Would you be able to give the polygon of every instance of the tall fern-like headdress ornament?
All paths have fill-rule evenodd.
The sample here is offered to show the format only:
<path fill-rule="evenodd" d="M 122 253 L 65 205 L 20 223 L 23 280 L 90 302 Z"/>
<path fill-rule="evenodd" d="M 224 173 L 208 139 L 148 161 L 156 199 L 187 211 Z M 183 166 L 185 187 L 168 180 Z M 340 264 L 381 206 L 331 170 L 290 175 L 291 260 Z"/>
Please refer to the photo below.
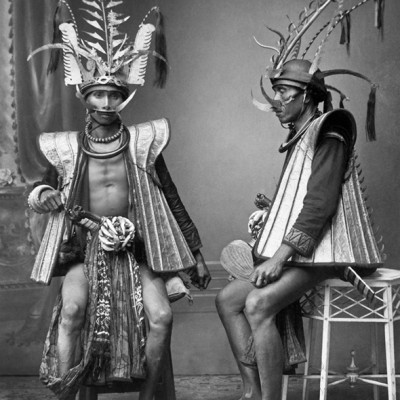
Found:
<path fill-rule="evenodd" d="M 85 16 L 84 20 L 88 25 L 89 29 L 84 32 L 89 39 L 84 40 L 79 36 L 75 17 L 67 0 L 59 0 L 54 19 L 54 30 L 53 43 L 42 46 L 30 54 L 28 60 L 35 54 L 41 51 L 50 49 L 52 52 L 47 72 L 52 72 L 56 70 L 62 53 L 64 68 L 65 85 L 75 85 L 77 89 L 77 95 L 82 99 L 99 85 L 113 86 L 123 94 L 125 101 L 119 106 L 117 111 L 122 110 L 134 95 L 136 90 L 129 95 L 129 85 L 143 86 L 149 54 L 156 58 L 156 71 L 157 75 L 155 85 L 163 87 L 166 81 L 167 71 L 166 48 L 165 37 L 163 31 L 163 17 L 158 7 L 154 7 L 149 11 L 140 24 L 135 40 L 131 42 L 126 34 L 119 32 L 120 26 L 131 18 L 115 11 L 116 7 L 122 4 L 123 0 L 81 0 L 86 7 L 81 9 Z M 156 50 L 150 50 L 152 35 L 156 32 Z M 155 25 L 146 22 L 153 12 L 156 16 L 157 20 Z"/>
<path fill-rule="evenodd" d="M 288 28 L 288 33 L 287 37 L 278 31 L 267 27 L 272 32 L 279 36 L 278 47 L 261 44 L 255 37 L 256 44 L 275 53 L 271 58 L 271 64 L 267 67 L 265 75 L 261 77 L 260 85 L 262 93 L 267 101 L 271 104 L 275 101 L 269 97 L 263 86 L 263 77 L 269 78 L 273 85 L 286 82 L 312 92 L 318 101 L 324 101 L 325 112 L 332 108 L 330 90 L 337 92 L 340 96 L 340 107 L 344 108 L 342 102 L 348 98 L 339 90 L 334 87 L 325 84 L 324 78 L 334 75 L 343 74 L 351 75 L 362 79 L 370 83 L 371 90 L 368 102 L 367 121 L 366 127 L 368 140 L 376 140 L 374 117 L 376 90 L 377 86 L 368 78 L 360 73 L 344 69 L 320 71 L 319 66 L 323 49 L 329 37 L 336 27 L 341 25 L 342 29 L 340 44 L 346 44 L 348 51 L 350 40 L 350 15 L 353 11 L 367 3 L 370 0 L 362 0 L 347 9 L 343 7 L 352 0 L 312 0 L 306 8 L 301 12 L 297 23 L 290 21 Z M 303 35 L 313 27 L 316 20 L 322 18 L 331 3 L 336 5 L 333 16 L 316 31 L 311 40 L 300 54 Z M 382 31 L 384 0 L 374 0 L 376 13 L 375 26 Z M 310 49 L 324 31 L 324 36 L 321 40 L 311 61 L 307 61 L 306 57 Z M 267 104 L 261 103 L 253 97 L 253 104 L 262 111 L 268 111 L 272 108 Z"/>

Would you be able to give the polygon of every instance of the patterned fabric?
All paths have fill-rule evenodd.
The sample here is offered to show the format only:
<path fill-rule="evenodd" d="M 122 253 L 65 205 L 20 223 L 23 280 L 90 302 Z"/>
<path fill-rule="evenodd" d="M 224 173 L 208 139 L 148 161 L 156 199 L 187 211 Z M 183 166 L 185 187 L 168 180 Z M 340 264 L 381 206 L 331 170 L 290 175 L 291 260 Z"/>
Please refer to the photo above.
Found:
<path fill-rule="evenodd" d="M 297 252 L 303 256 L 307 256 L 310 255 L 315 245 L 315 241 L 312 237 L 305 233 L 295 228 L 291 228 L 284 238 L 283 243 L 287 244 L 292 247 L 296 249 Z"/>
<path fill-rule="evenodd" d="M 46 339 L 40 371 L 40 380 L 62 400 L 66 400 L 75 395 L 82 383 L 106 384 L 112 381 L 129 381 L 133 378 L 145 379 L 145 350 L 146 336 L 141 284 L 138 265 L 130 252 L 109 253 L 99 254 L 98 248 L 99 244 L 98 236 L 94 235 L 88 244 L 85 265 L 85 271 L 89 284 L 89 296 L 84 325 L 81 334 L 80 352 L 81 358 L 77 365 L 69 370 L 63 378 L 58 376 L 57 341 L 59 323 L 62 305 L 61 291 L 54 309 L 50 328 Z M 107 276 L 110 282 L 110 291 L 109 295 L 110 321 L 102 321 L 98 306 L 100 301 L 106 296 L 100 292 L 108 289 L 101 281 L 104 272 L 99 270 L 103 262 L 100 258 L 104 257 L 105 263 L 108 267 Z M 105 335 L 98 328 L 107 327 L 110 336 Z M 98 346 L 101 340 L 109 337 L 105 346 Z"/>

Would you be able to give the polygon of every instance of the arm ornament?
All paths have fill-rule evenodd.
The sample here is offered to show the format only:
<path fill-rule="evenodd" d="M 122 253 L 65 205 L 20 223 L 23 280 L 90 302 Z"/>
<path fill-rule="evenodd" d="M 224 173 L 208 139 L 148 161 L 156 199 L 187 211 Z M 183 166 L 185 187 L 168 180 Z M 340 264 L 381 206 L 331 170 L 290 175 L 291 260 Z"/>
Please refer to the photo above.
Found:
<path fill-rule="evenodd" d="M 28 202 L 29 208 L 36 212 L 37 213 L 42 214 L 46 211 L 42 208 L 42 204 L 40 200 L 40 197 L 43 192 L 47 190 L 54 190 L 52 189 L 54 188 L 49 185 L 39 185 L 32 190 L 28 197 Z"/>
<path fill-rule="evenodd" d="M 312 252 L 315 246 L 316 241 L 312 237 L 305 233 L 297 229 L 292 227 L 289 231 L 284 238 L 283 243 L 287 244 L 293 248 L 301 255 L 305 257 L 309 256 Z"/>

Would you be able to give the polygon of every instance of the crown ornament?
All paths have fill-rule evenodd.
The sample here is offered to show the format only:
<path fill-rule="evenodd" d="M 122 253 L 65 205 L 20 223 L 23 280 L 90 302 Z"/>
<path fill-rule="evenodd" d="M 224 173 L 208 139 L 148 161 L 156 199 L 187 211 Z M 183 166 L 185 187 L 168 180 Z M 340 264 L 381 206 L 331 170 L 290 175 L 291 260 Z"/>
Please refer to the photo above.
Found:
<path fill-rule="evenodd" d="M 93 86 L 100 85 L 113 85 L 125 95 L 125 102 L 119 106 L 119 112 L 133 97 L 136 90 L 129 96 L 129 85 L 143 86 L 145 82 L 145 77 L 149 55 L 156 59 L 156 75 L 155 85 L 162 88 L 165 84 L 167 75 L 166 43 L 164 34 L 163 17 L 158 7 L 151 8 L 140 24 L 134 41 L 130 40 L 127 34 L 120 31 L 121 26 L 131 18 L 117 11 L 123 0 L 81 0 L 85 7 L 80 9 L 87 27 L 83 32 L 85 39 L 79 34 L 75 17 L 70 6 L 66 0 L 60 0 L 54 15 L 54 28 L 53 43 L 42 46 L 31 53 L 28 58 L 29 61 L 36 53 L 46 50 L 52 51 L 48 68 L 48 73 L 54 72 L 57 68 L 62 54 L 62 58 L 64 69 L 64 81 L 67 86 L 76 85 L 78 97 L 84 97 Z M 154 32 L 156 36 L 156 47 L 154 51 L 150 49 Z M 151 14 L 156 14 L 156 24 L 147 22 Z"/>

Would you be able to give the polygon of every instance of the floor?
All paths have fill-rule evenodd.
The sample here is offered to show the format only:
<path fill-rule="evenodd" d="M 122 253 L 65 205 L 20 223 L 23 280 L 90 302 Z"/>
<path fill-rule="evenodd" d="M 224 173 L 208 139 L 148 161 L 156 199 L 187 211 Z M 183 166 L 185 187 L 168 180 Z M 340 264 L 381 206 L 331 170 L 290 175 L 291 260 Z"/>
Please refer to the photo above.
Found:
<path fill-rule="evenodd" d="M 241 393 L 241 385 L 240 378 L 236 375 L 214 375 L 212 376 L 175 376 L 175 383 L 177 400 L 239 400 Z M 38 380 L 37 377 L 10 377 L 0 376 L 0 400 L 57 400 Z M 372 386 L 358 382 L 354 388 L 350 387 L 348 383 L 343 384 L 330 387 L 328 391 L 328 400 L 366 400 L 373 399 Z M 297 378 L 291 378 L 287 400 L 294 400 L 301 399 L 301 387 L 302 381 Z M 137 394 L 131 393 L 117 394 L 100 395 L 98 400 L 137 400 Z M 309 400 L 318 400 L 318 388 L 316 383 L 312 383 Z M 386 389 L 380 387 L 380 398 L 384 400 L 387 396 Z"/>

